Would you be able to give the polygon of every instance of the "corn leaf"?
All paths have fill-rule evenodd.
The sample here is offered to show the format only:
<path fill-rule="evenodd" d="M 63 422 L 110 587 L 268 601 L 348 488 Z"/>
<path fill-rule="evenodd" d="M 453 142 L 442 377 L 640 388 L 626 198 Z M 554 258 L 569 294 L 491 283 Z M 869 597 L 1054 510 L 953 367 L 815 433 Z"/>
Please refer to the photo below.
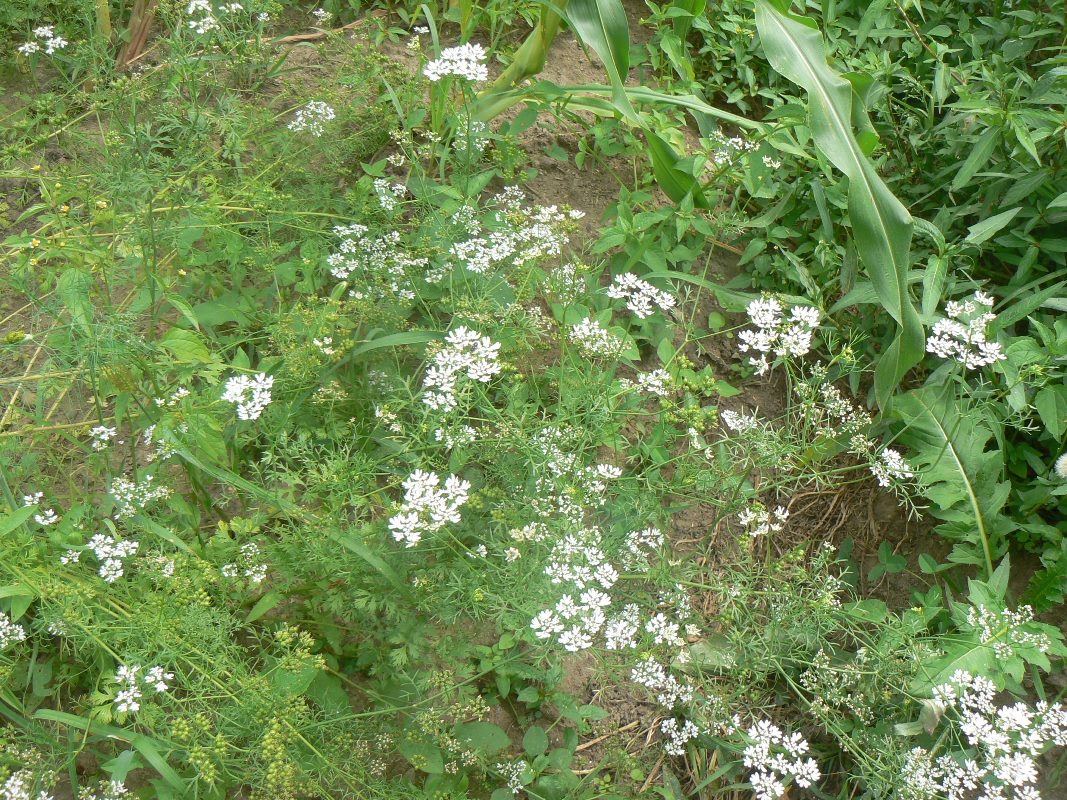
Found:
<path fill-rule="evenodd" d="M 857 250 L 881 302 L 899 326 L 898 335 L 878 360 L 875 376 L 876 396 L 883 407 L 906 372 L 923 358 L 925 341 L 922 323 L 906 292 L 912 228 L 911 216 L 878 175 L 862 147 L 852 126 L 860 110 L 853 105 L 858 99 L 851 83 L 829 66 L 823 38 L 812 20 L 788 13 L 788 0 L 779 0 L 781 7 L 766 0 L 756 0 L 756 22 L 761 41 L 772 69 L 804 88 L 808 96 L 809 122 L 817 148 L 849 179 L 848 208 Z"/>

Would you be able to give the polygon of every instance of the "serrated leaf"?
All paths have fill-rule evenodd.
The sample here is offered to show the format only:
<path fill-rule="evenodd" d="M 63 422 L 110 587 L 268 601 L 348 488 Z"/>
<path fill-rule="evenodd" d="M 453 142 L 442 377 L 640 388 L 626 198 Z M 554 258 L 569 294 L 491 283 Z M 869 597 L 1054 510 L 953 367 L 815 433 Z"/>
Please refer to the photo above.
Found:
<path fill-rule="evenodd" d="M 964 400 L 954 394 L 951 385 L 923 387 L 896 397 L 888 411 L 907 425 L 898 440 L 911 449 L 910 458 L 923 478 L 925 495 L 932 501 L 932 514 L 972 532 L 969 537 L 980 549 L 980 562 L 987 576 L 993 574 L 993 562 L 1000 557 L 1004 548 L 1001 510 L 1011 485 L 1003 480 L 1003 454 L 998 448 L 986 449 L 994 434 L 995 422 L 975 409 L 964 405 Z"/>

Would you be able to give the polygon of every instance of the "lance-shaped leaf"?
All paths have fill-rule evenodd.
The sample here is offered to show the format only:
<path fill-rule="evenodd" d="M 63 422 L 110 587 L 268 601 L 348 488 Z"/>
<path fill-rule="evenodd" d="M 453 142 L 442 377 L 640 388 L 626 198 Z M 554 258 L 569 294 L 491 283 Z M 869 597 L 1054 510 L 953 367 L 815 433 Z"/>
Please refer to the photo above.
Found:
<path fill-rule="evenodd" d="M 829 66 L 823 38 L 812 20 L 788 13 L 788 0 L 777 0 L 779 7 L 766 0 L 756 0 L 756 22 L 761 41 L 772 68 L 807 91 L 809 121 L 815 143 L 827 158 L 849 179 L 848 210 L 858 251 L 880 301 L 899 326 L 898 335 L 879 359 L 875 376 L 876 395 L 883 406 L 905 373 L 922 359 L 926 340 L 919 317 L 907 294 L 907 278 L 912 230 L 911 216 L 878 175 L 857 139 L 852 123 L 861 110 L 853 105 L 858 101 L 852 84 Z"/>

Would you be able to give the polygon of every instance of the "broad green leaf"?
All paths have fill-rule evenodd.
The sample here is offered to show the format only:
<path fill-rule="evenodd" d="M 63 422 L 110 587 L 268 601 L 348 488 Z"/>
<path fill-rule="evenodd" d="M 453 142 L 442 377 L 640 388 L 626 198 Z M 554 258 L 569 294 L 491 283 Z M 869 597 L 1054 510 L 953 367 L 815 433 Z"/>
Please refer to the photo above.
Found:
<path fill-rule="evenodd" d="M 423 741 L 402 741 L 399 746 L 400 751 L 414 768 L 429 774 L 444 774 L 444 762 L 440 748 Z"/>
<path fill-rule="evenodd" d="M 549 745 L 549 741 L 544 729 L 538 726 L 533 726 L 525 732 L 523 739 L 523 748 L 527 755 L 531 757 L 536 757 L 544 754 L 547 750 Z"/>
<path fill-rule="evenodd" d="M 350 357 L 352 357 L 386 347 L 395 347 L 407 345 L 424 344 L 442 338 L 442 334 L 431 331 L 410 331 L 391 334 L 364 342 L 350 352 Z"/>
<path fill-rule="evenodd" d="M 1034 398 L 1034 405 L 1047 431 L 1056 439 L 1061 439 L 1067 427 L 1067 386 L 1061 384 L 1047 386 L 1041 389 Z"/>
<path fill-rule="evenodd" d="M 173 355 L 175 360 L 180 363 L 193 364 L 207 363 L 211 361 L 211 355 L 202 336 L 195 331 L 177 328 L 171 328 L 158 343 Z"/>
<path fill-rule="evenodd" d="M 881 179 L 862 149 L 852 125 L 857 113 L 852 104 L 858 99 L 851 84 L 829 66 L 827 52 L 822 37 L 812 20 L 787 13 L 766 0 L 756 0 L 756 21 L 761 41 L 772 68 L 807 91 L 810 130 L 819 149 L 849 179 L 848 208 L 858 253 L 885 309 L 900 326 L 896 338 L 878 360 L 874 382 L 879 403 L 883 407 L 905 373 L 923 358 L 925 346 L 924 329 L 906 291 L 912 229 L 912 217 Z"/>
<path fill-rule="evenodd" d="M 1002 555 L 1004 524 L 1001 511 L 1011 485 L 1003 480 L 1004 456 L 998 448 L 986 449 L 994 436 L 996 423 L 954 395 L 951 385 L 923 387 L 896 397 L 887 411 L 907 425 L 897 441 L 909 448 L 910 461 L 918 468 L 933 515 L 954 524 L 944 531 L 955 535 L 958 529 L 971 531 L 970 537 L 980 548 L 980 562 L 987 576 L 992 574 L 994 561 Z"/>
<path fill-rule="evenodd" d="M 69 314 L 73 325 L 80 330 L 83 335 L 90 336 L 93 313 L 89 295 L 89 290 L 92 284 L 92 277 L 88 272 L 74 268 L 66 270 L 59 276 L 56 287 L 56 294 L 61 299 Z"/>
<path fill-rule="evenodd" d="M 456 726 L 456 735 L 458 739 L 468 741 L 476 750 L 485 755 L 491 757 L 511 746 L 511 741 L 506 732 L 500 727 L 492 723 L 477 721 L 476 722 L 462 723 Z"/>
<path fill-rule="evenodd" d="M 33 515 L 37 510 L 37 505 L 20 507 L 6 515 L 3 519 L 0 519 L 0 536 L 4 536 L 19 527 L 25 524 Z"/>

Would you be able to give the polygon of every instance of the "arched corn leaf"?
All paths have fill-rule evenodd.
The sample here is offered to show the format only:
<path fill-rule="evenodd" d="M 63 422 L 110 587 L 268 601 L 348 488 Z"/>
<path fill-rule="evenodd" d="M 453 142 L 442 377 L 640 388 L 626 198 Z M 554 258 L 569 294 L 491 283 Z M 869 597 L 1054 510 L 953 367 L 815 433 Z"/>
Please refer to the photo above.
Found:
<path fill-rule="evenodd" d="M 893 342 L 879 358 L 875 374 L 875 388 L 879 405 L 884 406 L 904 375 L 924 357 L 925 339 L 922 323 L 907 293 L 907 279 L 913 223 L 909 212 L 891 192 L 865 154 L 853 126 L 859 100 L 851 83 L 829 66 L 823 38 L 812 20 L 788 13 L 789 0 L 756 0 L 756 25 L 771 68 L 807 91 L 810 128 L 817 147 L 848 179 L 848 208 L 857 250 L 883 306 L 900 327 Z"/>

